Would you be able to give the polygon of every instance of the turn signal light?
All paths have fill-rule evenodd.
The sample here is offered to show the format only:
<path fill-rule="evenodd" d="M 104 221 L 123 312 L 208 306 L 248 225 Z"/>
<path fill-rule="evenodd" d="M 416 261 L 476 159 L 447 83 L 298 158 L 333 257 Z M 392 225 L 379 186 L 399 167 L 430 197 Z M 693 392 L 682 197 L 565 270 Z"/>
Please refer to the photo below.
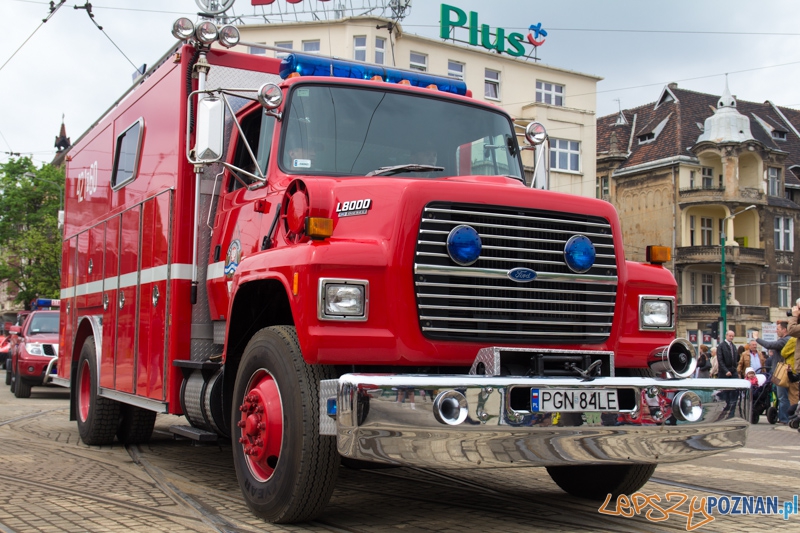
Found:
<path fill-rule="evenodd" d="M 662 264 L 671 261 L 671 248 L 664 246 L 647 246 L 646 251 L 646 258 L 647 262 L 654 264 Z"/>
<path fill-rule="evenodd" d="M 333 220 L 329 218 L 315 217 L 307 217 L 306 234 L 311 238 L 317 240 L 328 238 L 332 235 L 333 227 Z"/>

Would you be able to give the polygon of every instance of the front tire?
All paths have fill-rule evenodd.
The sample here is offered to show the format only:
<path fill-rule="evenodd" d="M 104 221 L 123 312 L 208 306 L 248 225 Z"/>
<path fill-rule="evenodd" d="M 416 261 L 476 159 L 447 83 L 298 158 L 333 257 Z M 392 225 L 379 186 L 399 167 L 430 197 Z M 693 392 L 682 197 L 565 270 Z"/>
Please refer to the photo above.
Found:
<path fill-rule="evenodd" d="M 113 442 L 120 420 L 120 404 L 114 401 L 97 396 L 99 380 L 94 337 L 88 337 L 82 347 L 78 363 L 75 387 L 77 388 L 76 401 L 77 423 L 81 440 L 88 445 L 105 445 Z"/>
<path fill-rule="evenodd" d="M 615 497 L 621 494 L 628 495 L 637 491 L 649 480 L 656 468 L 656 464 L 632 464 L 628 465 L 600 465 L 547 467 L 547 472 L 556 484 L 571 496 L 594 500 L 603 500 L 610 494 Z"/>
<path fill-rule="evenodd" d="M 21 376 L 17 368 L 15 380 L 14 396 L 17 398 L 30 398 L 31 394 L 31 383 Z"/>
<path fill-rule="evenodd" d="M 7 385 L 11 385 L 12 383 L 12 372 L 10 359 L 6 361 L 5 367 L 6 371 L 5 380 L 5 384 Z"/>
<path fill-rule="evenodd" d="M 252 337 L 244 351 L 235 381 L 231 427 L 234 462 L 240 487 L 248 506 L 257 516 L 274 523 L 291 523 L 311 520 L 321 512 L 333 492 L 339 461 L 334 437 L 319 436 L 319 381 L 333 377 L 330 367 L 307 365 L 302 357 L 295 329 L 288 326 L 273 326 L 261 330 Z"/>

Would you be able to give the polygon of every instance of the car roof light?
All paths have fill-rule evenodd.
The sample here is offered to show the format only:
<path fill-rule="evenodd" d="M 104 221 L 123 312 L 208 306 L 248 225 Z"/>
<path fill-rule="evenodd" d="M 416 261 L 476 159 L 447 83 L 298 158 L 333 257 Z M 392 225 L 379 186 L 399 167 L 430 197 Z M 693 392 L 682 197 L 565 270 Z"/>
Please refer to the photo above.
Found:
<path fill-rule="evenodd" d="M 466 83 L 460 80 L 413 71 L 408 71 L 359 62 L 301 54 L 290 54 L 281 61 L 280 72 L 281 78 L 286 79 L 294 74 L 302 76 L 329 76 L 369 80 L 381 79 L 391 83 L 402 83 L 405 79 L 406 84 L 418 87 L 427 87 L 433 84 L 441 91 L 462 95 L 467 93 Z"/>

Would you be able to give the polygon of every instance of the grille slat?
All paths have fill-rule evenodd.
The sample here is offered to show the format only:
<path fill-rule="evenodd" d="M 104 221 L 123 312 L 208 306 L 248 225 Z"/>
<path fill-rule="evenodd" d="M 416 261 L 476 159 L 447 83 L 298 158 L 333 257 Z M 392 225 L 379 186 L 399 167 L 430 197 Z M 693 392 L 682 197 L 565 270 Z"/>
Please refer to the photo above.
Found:
<path fill-rule="evenodd" d="M 563 258 L 564 243 L 573 235 L 583 235 L 590 238 L 598 252 L 614 251 L 614 243 L 611 226 L 605 219 L 595 216 L 506 207 L 435 202 L 425 207 L 421 220 L 415 259 L 415 284 L 420 324 L 423 334 L 430 338 L 511 343 L 552 342 L 571 343 L 598 342 L 608 337 L 613 320 L 616 297 L 616 256 L 608 253 L 597 253 L 594 266 L 583 275 L 577 275 L 568 268 Z M 446 239 L 452 228 L 463 224 L 476 228 L 484 244 L 480 258 L 468 267 L 459 267 L 446 254 Z M 507 278 L 503 273 L 521 266 L 533 269 L 540 275 L 530 283 L 519 283 Z"/>

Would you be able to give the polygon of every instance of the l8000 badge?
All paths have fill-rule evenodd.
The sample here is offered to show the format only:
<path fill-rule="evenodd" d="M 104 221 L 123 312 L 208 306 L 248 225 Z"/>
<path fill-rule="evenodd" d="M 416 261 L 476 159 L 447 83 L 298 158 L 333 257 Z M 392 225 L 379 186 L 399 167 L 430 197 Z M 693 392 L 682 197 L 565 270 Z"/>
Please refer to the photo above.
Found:
<path fill-rule="evenodd" d="M 364 199 L 360 200 L 356 200 L 345 202 L 341 202 L 337 203 L 336 211 L 339 217 L 343 217 L 361 215 L 366 215 L 371 206 L 371 199 Z"/>

